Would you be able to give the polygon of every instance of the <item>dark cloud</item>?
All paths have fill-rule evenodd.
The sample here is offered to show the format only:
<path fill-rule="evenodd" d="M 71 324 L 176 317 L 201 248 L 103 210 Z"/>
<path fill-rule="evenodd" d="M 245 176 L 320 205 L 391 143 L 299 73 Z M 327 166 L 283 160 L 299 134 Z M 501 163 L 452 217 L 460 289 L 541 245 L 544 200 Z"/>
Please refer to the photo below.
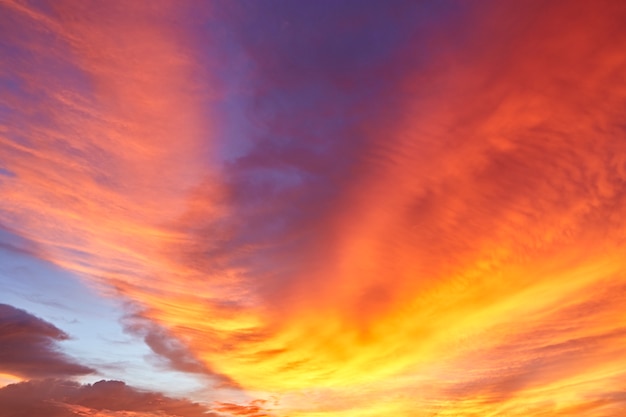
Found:
<path fill-rule="evenodd" d="M 207 372 L 206 366 L 196 359 L 191 352 L 189 352 L 181 342 L 177 340 L 163 328 L 157 324 L 137 316 L 129 316 L 125 318 L 124 328 L 128 333 L 142 337 L 151 350 L 163 360 L 168 367 L 184 372 L 195 373 L 203 373 Z"/>
<path fill-rule="evenodd" d="M 53 325 L 26 312 L 6 304 L 0 304 L 0 369 L 4 372 L 27 378 L 38 378 L 83 375 L 95 372 L 90 368 L 79 364 L 58 350 L 56 343 L 68 339 L 68 335 Z"/>
<path fill-rule="evenodd" d="M 218 416 L 206 407 L 185 399 L 176 399 L 165 396 L 159 393 L 142 391 L 129 386 L 119 381 L 100 381 L 93 384 L 87 384 L 83 385 L 73 381 L 47 380 L 31 381 L 10 385 L 0 389 L 0 417 L 26 417 L 37 416 L 70 417 L 87 415 L 106 416 L 130 415 L 149 416 L 205 417 Z M 124 414 L 120 412 L 134 412 L 138 414 Z"/>
<path fill-rule="evenodd" d="M 155 354 L 160 364 L 168 368 L 182 372 L 206 375 L 216 382 L 218 386 L 236 388 L 237 384 L 225 375 L 219 374 L 210 369 L 205 363 L 201 362 L 183 342 L 165 328 L 150 320 L 142 317 L 137 314 L 126 316 L 124 323 L 125 332 L 142 337 L 147 345 Z"/>

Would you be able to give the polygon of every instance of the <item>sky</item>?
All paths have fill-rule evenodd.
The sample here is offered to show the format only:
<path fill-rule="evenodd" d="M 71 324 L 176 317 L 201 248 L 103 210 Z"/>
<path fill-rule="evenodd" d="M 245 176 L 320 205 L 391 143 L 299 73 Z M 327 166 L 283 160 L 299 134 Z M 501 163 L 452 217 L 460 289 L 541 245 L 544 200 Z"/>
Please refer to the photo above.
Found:
<path fill-rule="evenodd" d="M 0 417 L 436 417 L 609 417 L 622 415 L 626 407 L 626 4 L 620 0 L 386 0 L 0 0 Z"/>

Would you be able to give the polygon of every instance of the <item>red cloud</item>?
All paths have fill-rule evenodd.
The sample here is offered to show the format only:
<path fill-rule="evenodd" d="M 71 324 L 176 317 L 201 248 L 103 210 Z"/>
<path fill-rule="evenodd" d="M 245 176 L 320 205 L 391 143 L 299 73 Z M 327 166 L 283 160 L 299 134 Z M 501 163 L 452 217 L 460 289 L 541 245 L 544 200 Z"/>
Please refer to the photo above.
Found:
<path fill-rule="evenodd" d="M 242 405 L 230 403 L 218 402 L 216 406 L 212 408 L 217 411 L 222 413 L 226 413 L 230 414 L 234 416 L 257 417 L 266 417 L 270 416 L 262 407 L 266 402 L 262 400 L 256 400 L 247 405 Z"/>

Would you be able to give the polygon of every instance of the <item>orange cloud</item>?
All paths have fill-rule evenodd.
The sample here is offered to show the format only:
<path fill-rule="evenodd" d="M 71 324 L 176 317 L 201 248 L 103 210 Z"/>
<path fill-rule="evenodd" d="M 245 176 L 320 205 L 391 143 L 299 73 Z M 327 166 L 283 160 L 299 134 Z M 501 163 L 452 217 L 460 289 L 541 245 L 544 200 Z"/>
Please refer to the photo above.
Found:
<path fill-rule="evenodd" d="M 16 232 L 41 244 L 46 252 L 40 255 L 90 278 L 103 289 L 116 288 L 132 297 L 153 287 L 165 290 L 185 271 L 176 271 L 176 262 L 167 258 L 168 246 L 184 243 L 186 236 L 170 226 L 185 209 L 184 196 L 195 182 L 208 142 L 204 136 L 210 131 L 206 113 L 199 110 L 199 99 L 207 92 L 193 78 L 199 76 L 197 69 L 177 39 L 180 28 L 176 27 L 177 6 L 172 2 L 133 5 L 111 4 L 97 8 L 78 2 L 58 2 L 45 12 L 18 2 L 3 2 L 5 27 L 15 42 L 14 82 L 24 85 L 24 93 L 15 96 L 10 117 L 5 121 L 0 138 L 3 162 L 12 176 L 0 184 L 4 198 L 2 221 Z M 47 64 L 60 66 L 57 72 L 35 66 L 25 56 L 36 55 Z M 74 79 L 72 85 L 67 84 L 67 77 Z M 157 278 L 162 272 L 169 277 Z"/>
<path fill-rule="evenodd" d="M 192 80 L 198 70 L 185 45 L 185 31 L 176 24 L 177 3 L 117 5 L 101 10 L 61 1 L 50 15 L 14 2 L 3 3 L 13 17 L 55 35 L 65 64 L 86 77 L 84 90 L 70 90 L 58 76 L 20 66 L 23 84 L 40 87 L 37 100 L 16 96 L 12 105 L 21 115 L 40 114 L 2 127 L 2 159 L 14 177 L 2 180 L 2 222 L 47 249 L 42 255 L 98 284 L 111 295 L 111 288 L 142 306 L 140 315 L 168 329 L 143 336 L 156 352 L 184 359 L 174 367 L 217 374 L 261 396 L 280 395 L 279 411 L 290 417 L 404 415 L 606 415 L 623 406 L 623 394 L 613 388 L 623 377 L 623 321 L 619 313 L 624 271 L 626 149 L 623 124 L 626 33 L 622 27 L 626 12 L 619 2 L 528 2 L 523 7 L 483 2 L 453 31 L 434 28 L 426 39 L 413 32 L 384 64 L 365 67 L 358 79 L 379 86 L 371 100 L 347 100 L 335 90 L 358 88 L 339 82 L 346 69 L 329 67 L 310 76 L 307 58 L 291 59 L 302 44 L 281 42 L 286 54 L 266 54 L 266 45 L 249 39 L 248 52 L 258 63 L 256 99 L 271 101 L 271 91 L 296 91 L 308 99 L 280 96 L 293 104 L 257 115 L 266 134 L 244 156 L 225 166 L 209 166 L 212 120 L 200 111 L 208 99 Z M 323 66 L 332 36 L 304 39 Z M 36 55 L 57 57 L 34 35 L 19 42 L 22 48 Z M 257 408 L 224 403 L 214 410 L 251 415 Z M 317 88 L 332 90 L 331 99 L 315 102 Z M 435 45 L 426 64 L 414 55 Z M 340 127 L 317 126 L 333 116 Z M 353 21 L 337 23 L 337 27 L 360 27 Z"/>
<path fill-rule="evenodd" d="M 271 415 L 266 413 L 263 407 L 267 401 L 261 400 L 254 400 L 248 405 L 242 405 L 230 403 L 217 403 L 213 410 L 223 413 L 227 413 L 236 416 L 263 417 L 268 417 Z"/>

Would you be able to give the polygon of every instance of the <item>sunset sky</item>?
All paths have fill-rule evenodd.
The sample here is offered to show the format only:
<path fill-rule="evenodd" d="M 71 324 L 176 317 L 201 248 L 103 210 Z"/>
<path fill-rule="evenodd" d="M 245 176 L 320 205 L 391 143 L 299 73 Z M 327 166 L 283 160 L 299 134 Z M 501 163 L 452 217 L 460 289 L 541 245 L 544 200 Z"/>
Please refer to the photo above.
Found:
<path fill-rule="evenodd" d="M 0 417 L 570 417 L 617 417 L 626 415 L 626 0 L 0 0 Z"/>

